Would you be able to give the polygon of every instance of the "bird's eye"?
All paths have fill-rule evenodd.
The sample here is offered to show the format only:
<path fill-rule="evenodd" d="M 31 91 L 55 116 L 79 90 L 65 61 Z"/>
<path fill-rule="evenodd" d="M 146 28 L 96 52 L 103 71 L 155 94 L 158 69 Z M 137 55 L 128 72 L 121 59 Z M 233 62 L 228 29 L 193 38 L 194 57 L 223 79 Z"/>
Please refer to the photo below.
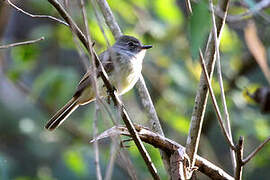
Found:
<path fill-rule="evenodd" d="M 136 45 L 132 42 L 128 42 L 128 45 L 130 46 L 134 46 Z"/>

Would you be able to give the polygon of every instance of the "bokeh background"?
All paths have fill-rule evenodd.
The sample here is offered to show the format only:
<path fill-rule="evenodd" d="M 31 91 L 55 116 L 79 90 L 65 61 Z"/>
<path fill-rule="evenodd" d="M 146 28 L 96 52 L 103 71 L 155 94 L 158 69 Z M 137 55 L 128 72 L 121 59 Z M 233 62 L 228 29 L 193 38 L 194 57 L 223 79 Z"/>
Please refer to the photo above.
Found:
<path fill-rule="evenodd" d="M 64 126 L 53 132 L 49 132 L 44 129 L 45 123 L 54 113 L 59 108 L 69 100 L 85 70 L 77 50 L 71 33 L 67 27 L 47 19 L 32 18 L 18 12 L 1 0 L 0 5 L 0 45 L 37 38 L 44 36 L 46 40 L 30 45 L 0 50 L 0 180 L 13 180 L 96 179 L 94 161 L 93 145 L 88 143 L 93 134 L 94 103 L 80 108 L 65 122 Z M 195 96 L 201 71 L 197 51 L 198 47 L 204 47 L 211 27 L 211 17 L 208 10 L 208 1 L 202 0 L 193 4 L 194 15 L 188 18 L 184 1 L 180 0 L 108 0 L 110 5 L 122 30 L 126 34 L 136 36 L 145 44 L 151 44 L 155 47 L 148 51 L 143 64 L 143 74 L 166 136 L 185 146 Z M 223 30 L 220 47 L 225 90 L 231 120 L 233 137 L 236 141 L 240 135 L 245 136 L 245 155 L 249 153 L 270 134 L 270 116 L 266 114 L 261 114 L 259 106 L 248 99 L 244 93 L 246 89 L 252 90 L 256 87 L 269 85 L 249 48 L 247 39 L 254 36 L 260 38 L 269 64 L 270 48 L 270 9 L 266 8 L 254 16 L 235 21 L 228 21 Z M 232 175 L 229 149 L 222 135 L 211 103 L 208 103 L 203 128 L 203 133 L 200 143 L 199 154 L 222 167 Z M 270 146 L 268 145 L 251 161 L 244 168 L 244 179 L 267 179 L 270 175 Z M 139 99 L 137 90 L 135 88 L 122 97 L 134 122 L 147 126 L 147 119 Z M 45 0 L 28 0 L 20 1 L 12 0 L 16 5 L 33 14 L 45 14 L 59 17 L 55 9 Z M 100 30 L 91 5 L 86 3 L 91 35 L 96 42 L 95 49 L 99 53 L 106 49 L 106 42 Z M 139 179 L 152 179 L 137 149 L 132 143 L 128 143 L 131 147 L 127 148 Z M 229 14 L 234 15 L 243 13 L 255 7 L 256 1 L 246 0 L 240 1 L 236 0 L 231 2 Z M 110 156 L 111 139 L 100 140 L 100 160 L 102 171 L 104 176 Z M 162 179 L 167 179 L 158 150 L 150 146 L 146 145 Z M 82 28 L 83 23 L 78 1 L 69 1 L 71 15 Z M 109 117 L 102 108 L 102 114 L 98 123 L 98 132 L 100 133 L 113 126 Z M 128 173 L 118 160 L 114 166 L 113 179 L 127 179 Z M 215 72 L 213 80 L 213 86 L 219 100 L 219 89 Z M 247 34 L 248 22 L 253 22 L 257 31 Z M 102 24 L 111 43 L 115 42 L 113 37 L 103 21 Z M 111 110 L 117 118 L 114 108 L 110 105 Z M 199 175 L 200 179 L 208 179 L 204 175 Z"/>

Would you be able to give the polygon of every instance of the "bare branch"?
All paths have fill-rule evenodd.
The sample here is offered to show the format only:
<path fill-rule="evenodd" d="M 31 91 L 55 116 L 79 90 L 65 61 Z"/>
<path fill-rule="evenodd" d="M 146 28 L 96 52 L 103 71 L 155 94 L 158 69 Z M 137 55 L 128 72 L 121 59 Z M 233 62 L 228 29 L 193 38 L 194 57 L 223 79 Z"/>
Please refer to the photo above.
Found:
<path fill-rule="evenodd" d="M 22 9 L 18 7 L 9 0 L 5 0 L 3 1 L 7 1 L 8 4 L 19 12 L 23 13 L 24 14 L 33 18 L 43 18 L 50 19 L 59 23 L 63 24 L 67 26 L 69 26 L 67 23 L 59 19 L 58 19 L 55 17 L 47 15 L 34 15 L 30 13 L 25 11 Z"/>
<path fill-rule="evenodd" d="M 236 147 L 236 165 L 235 176 L 235 180 L 241 180 L 242 178 L 242 176 L 243 164 L 244 166 L 243 161 L 243 150 L 244 146 L 243 148 L 244 139 L 241 135 L 238 142 L 238 143 Z"/>
<path fill-rule="evenodd" d="M 253 152 L 249 154 L 249 156 L 244 159 L 243 162 L 244 165 L 250 161 L 253 157 L 255 157 L 256 154 L 270 141 L 270 135 L 268 138 L 264 140 L 264 142 L 259 145 Z"/>
<path fill-rule="evenodd" d="M 195 103 L 193 109 L 190 125 L 189 134 L 187 138 L 186 145 L 187 154 L 188 154 L 191 160 L 192 166 L 195 163 L 194 158 L 197 152 L 199 143 L 200 137 L 203 121 L 208 95 L 208 91 L 206 79 L 202 72 L 200 79 L 199 87 L 198 88 L 195 99 Z M 209 74 L 210 80 L 211 80 L 213 72 L 215 61 L 215 44 L 214 40 L 213 35 L 211 35 L 211 39 L 209 40 L 209 44 L 205 52 L 206 56 L 206 65 L 207 71 Z M 217 21 L 217 32 L 218 38 L 220 35 L 220 31 L 221 31 L 223 27 L 225 22 L 226 16 L 223 17 L 225 18 L 218 18 Z M 228 8 L 229 4 L 229 0 L 221 0 L 220 2 L 219 0 L 219 5 L 224 12 L 226 12 Z"/>
<path fill-rule="evenodd" d="M 98 89 L 96 68 L 96 64 L 93 59 L 92 63 L 91 69 L 92 67 L 91 71 L 93 72 L 93 76 L 91 76 L 92 86 L 93 84 L 94 92 L 95 92 L 97 101 L 95 101 L 95 111 L 93 125 L 93 137 L 96 137 L 97 133 L 97 126 L 98 116 L 100 112 L 99 104 L 99 101 L 98 101 L 100 98 Z M 91 38 L 89 30 L 89 26 L 88 24 L 86 11 L 85 7 L 84 0 L 80 0 L 81 9 L 82 9 L 83 20 L 85 28 L 88 45 L 88 51 L 92 58 L 94 56 L 92 44 Z M 102 176 L 101 171 L 99 160 L 99 149 L 98 144 L 96 141 L 94 144 L 95 160 L 95 162 L 97 178 L 98 180 L 102 180 Z"/>
<path fill-rule="evenodd" d="M 224 109 L 223 110 L 225 117 L 223 122 L 225 122 L 225 129 L 228 134 L 228 137 L 233 146 L 234 146 L 234 144 L 232 138 L 231 128 L 228 110 L 227 107 L 226 99 L 223 84 L 223 80 L 222 76 L 221 63 L 219 49 L 220 39 L 218 39 L 217 34 L 216 22 L 215 19 L 214 8 L 212 0 L 209 0 L 211 15 L 212 13 L 213 31 L 214 39 L 215 43 L 215 47 L 217 62 L 217 71 L 219 84 L 220 88 L 221 96 L 223 107 Z M 234 170 L 236 166 L 236 162 L 235 155 L 233 149 L 230 148 L 230 152 L 232 161 L 233 168 Z M 227 11 L 224 13 L 227 14 Z"/>
<path fill-rule="evenodd" d="M 210 94 L 216 114 L 218 118 L 218 121 L 220 125 L 223 135 L 224 133 L 225 138 L 229 145 L 231 149 L 235 149 L 235 147 L 228 133 L 225 128 L 219 108 L 214 94 L 210 81 L 209 75 L 208 75 L 205 63 L 201 50 L 200 51 L 200 59 L 204 75 L 205 75 L 206 80 L 208 88 L 210 92 Z"/>
<path fill-rule="evenodd" d="M 45 39 L 46 38 L 42 37 L 34 40 L 31 40 L 27 41 L 14 43 L 6 45 L 0 45 L 0 49 L 5 49 L 17 46 L 23 45 L 27 45 L 35 43 L 41 41 Z"/>
<path fill-rule="evenodd" d="M 101 171 L 99 160 L 99 149 L 98 144 L 96 141 L 94 144 L 95 163 L 96 171 L 96 175 L 98 180 L 102 180 L 102 176 Z M 97 129 L 98 116 L 100 112 L 100 109 L 98 104 L 96 101 L 95 106 L 95 111 L 93 125 L 93 137 L 96 137 L 98 132 L 97 130 L 98 128 Z"/>
<path fill-rule="evenodd" d="M 141 139 L 145 142 L 168 153 L 168 154 L 172 155 L 175 151 L 180 149 L 185 150 L 185 147 L 172 140 L 153 132 L 147 128 L 144 127 L 140 125 L 135 125 L 137 131 Z M 196 165 L 202 173 L 213 179 L 232 180 L 234 179 L 222 169 L 218 167 L 202 157 L 196 155 Z M 92 142 L 97 141 L 101 139 L 117 135 L 121 134 L 119 135 L 131 136 L 129 132 L 126 127 L 122 126 L 115 126 L 105 131 L 94 139 L 90 141 Z"/>

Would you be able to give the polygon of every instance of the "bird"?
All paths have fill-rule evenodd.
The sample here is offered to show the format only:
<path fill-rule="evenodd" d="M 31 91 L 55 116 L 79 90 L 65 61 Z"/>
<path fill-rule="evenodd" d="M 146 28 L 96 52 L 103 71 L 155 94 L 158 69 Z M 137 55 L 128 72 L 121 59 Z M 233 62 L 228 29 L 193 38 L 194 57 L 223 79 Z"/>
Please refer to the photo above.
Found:
<path fill-rule="evenodd" d="M 108 75 L 110 82 L 116 89 L 117 94 L 120 96 L 132 89 L 138 80 L 141 74 L 142 67 L 142 63 L 147 49 L 152 48 L 152 45 L 143 45 L 136 37 L 125 35 L 121 35 L 116 41 L 113 46 L 110 47 L 98 56 L 105 70 Z M 45 127 L 47 130 L 52 131 L 58 127 L 69 117 L 71 113 L 75 111 L 79 106 L 88 104 L 96 99 L 96 95 L 91 76 L 93 75 L 92 68 L 88 68 L 87 72 L 85 74 L 80 81 L 75 92 L 70 100 L 61 108 L 55 114 L 47 123 Z M 98 92 L 100 97 L 107 97 L 107 91 L 102 80 L 100 76 L 101 67 L 97 67 L 96 71 Z"/>

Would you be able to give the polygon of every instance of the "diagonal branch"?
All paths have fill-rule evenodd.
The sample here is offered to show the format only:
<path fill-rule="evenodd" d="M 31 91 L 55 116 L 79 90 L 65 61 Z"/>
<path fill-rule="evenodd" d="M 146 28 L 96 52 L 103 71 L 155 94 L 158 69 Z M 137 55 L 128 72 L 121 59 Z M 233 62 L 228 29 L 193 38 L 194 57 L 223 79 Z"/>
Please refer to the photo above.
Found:
<path fill-rule="evenodd" d="M 33 18 L 45 18 L 50 19 L 59 23 L 63 24 L 67 26 L 69 26 L 66 22 L 56 18 L 56 17 L 51 16 L 47 15 L 34 15 L 30 13 L 25 11 L 22 9 L 18 7 L 9 0 L 6 0 L 8 4 L 19 12 L 23 13 L 24 14 Z"/>
<path fill-rule="evenodd" d="M 0 49 L 5 49 L 17 46 L 23 45 L 27 45 L 35 43 L 41 41 L 45 39 L 46 38 L 42 37 L 34 40 L 31 40 L 27 41 L 14 43 L 6 45 L 0 45 Z"/>

